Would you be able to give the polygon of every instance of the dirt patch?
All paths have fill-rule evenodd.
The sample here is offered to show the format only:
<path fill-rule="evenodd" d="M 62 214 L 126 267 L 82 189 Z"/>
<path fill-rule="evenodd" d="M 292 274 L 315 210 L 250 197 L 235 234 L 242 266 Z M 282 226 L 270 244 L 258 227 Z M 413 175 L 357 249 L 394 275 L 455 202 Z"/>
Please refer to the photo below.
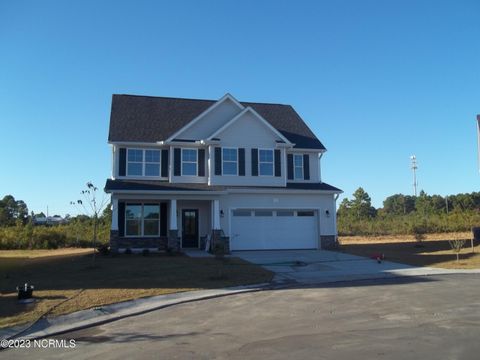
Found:
<path fill-rule="evenodd" d="M 416 241 L 410 236 L 354 237 L 340 237 L 340 251 L 367 257 L 371 257 L 377 254 L 384 254 L 386 260 L 418 266 L 425 266 L 455 269 L 480 269 L 480 242 L 475 242 L 471 248 L 471 233 L 445 233 L 443 234 L 429 234 L 426 239 L 420 242 Z M 467 239 L 460 253 L 460 261 L 456 262 L 456 255 L 451 248 L 449 241 L 454 239 Z"/>

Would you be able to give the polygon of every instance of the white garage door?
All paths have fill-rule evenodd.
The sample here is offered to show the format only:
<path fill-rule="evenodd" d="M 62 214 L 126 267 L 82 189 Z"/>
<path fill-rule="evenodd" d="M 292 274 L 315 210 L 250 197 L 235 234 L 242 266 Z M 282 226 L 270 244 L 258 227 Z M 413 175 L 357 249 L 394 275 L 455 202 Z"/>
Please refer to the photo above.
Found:
<path fill-rule="evenodd" d="M 231 225 L 231 234 L 230 238 L 232 250 L 261 250 L 284 249 L 314 249 L 318 248 L 318 227 L 317 212 L 312 210 L 262 210 L 258 209 L 246 210 L 232 210 Z"/>

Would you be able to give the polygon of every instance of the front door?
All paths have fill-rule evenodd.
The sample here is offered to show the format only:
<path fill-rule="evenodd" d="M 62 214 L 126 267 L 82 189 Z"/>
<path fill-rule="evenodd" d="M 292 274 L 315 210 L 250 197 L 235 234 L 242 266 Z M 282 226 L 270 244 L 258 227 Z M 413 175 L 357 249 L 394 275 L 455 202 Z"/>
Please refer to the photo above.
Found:
<path fill-rule="evenodd" d="M 198 210 L 194 209 L 182 209 L 182 248 L 198 248 Z"/>

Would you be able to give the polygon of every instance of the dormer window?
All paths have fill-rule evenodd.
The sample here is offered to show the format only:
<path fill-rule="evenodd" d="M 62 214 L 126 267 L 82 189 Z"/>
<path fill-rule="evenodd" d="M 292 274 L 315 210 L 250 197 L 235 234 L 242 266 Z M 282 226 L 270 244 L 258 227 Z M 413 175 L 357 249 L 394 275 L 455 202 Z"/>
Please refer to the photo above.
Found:
<path fill-rule="evenodd" d="M 139 176 L 156 177 L 160 176 L 160 150 L 131 149 L 128 149 L 127 154 L 127 176 Z"/>
<path fill-rule="evenodd" d="M 197 176 L 197 149 L 182 149 L 182 176 Z"/>
<path fill-rule="evenodd" d="M 262 176 L 273 176 L 274 165 L 273 154 L 273 150 L 267 149 L 259 149 L 259 175 Z"/>

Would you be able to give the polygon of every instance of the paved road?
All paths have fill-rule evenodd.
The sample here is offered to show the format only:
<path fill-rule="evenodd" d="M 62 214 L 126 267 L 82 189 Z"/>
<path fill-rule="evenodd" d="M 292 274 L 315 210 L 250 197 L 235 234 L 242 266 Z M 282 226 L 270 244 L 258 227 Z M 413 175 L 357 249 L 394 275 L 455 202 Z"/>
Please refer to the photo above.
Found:
<path fill-rule="evenodd" d="M 217 358 L 240 359 L 403 359 L 478 359 L 480 352 L 480 303 L 479 276 L 475 274 L 448 275 L 368 281 L 244 294 L 180 305 L 74 333 L 66 334 L 58 339 L 76 339 L 76 349 L 20 350 L 1 351 L 0 357 L 6 359 L 61 359 L 82 359 L 95 357 L 103 360 L 120 358 L 145 359 L 206 359 Z"/>

